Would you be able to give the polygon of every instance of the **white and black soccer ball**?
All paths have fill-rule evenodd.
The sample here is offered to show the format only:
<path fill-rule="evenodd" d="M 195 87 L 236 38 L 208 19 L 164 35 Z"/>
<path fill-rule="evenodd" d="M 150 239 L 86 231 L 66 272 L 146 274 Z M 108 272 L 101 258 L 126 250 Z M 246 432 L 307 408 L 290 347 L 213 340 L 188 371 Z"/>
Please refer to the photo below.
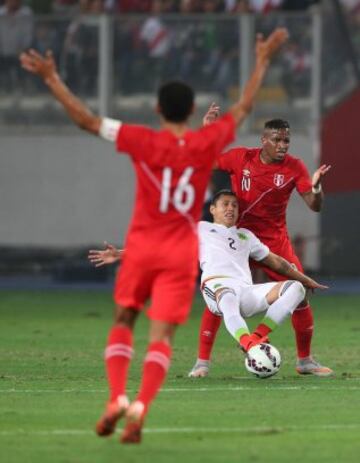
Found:
<path fill-rule="evenodd" d="M 253 347 L 247 352 L 245 360 L 245 366 L 247 370 L 255 375 L 260 378 L 266 378 L 275 375 L 279 371 L 281 364 L 281 356 L 279 352 L 275 347 L 270 344 L 261 343 Z"/>

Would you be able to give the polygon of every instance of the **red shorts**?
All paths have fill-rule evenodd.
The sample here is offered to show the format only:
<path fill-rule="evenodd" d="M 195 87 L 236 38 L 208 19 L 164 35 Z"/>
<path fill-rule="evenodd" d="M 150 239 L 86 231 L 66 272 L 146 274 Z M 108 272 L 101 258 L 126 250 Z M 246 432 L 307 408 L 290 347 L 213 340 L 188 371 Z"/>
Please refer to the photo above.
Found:
<path fill-rule="evenodd" d="M 282 240 L 279 244 L 270 246 L 266 243 L 269 247 L 270 251 L 282 257 L 295 266 L 298 271 L 303 272 L 303 268 L 301 263 L 295 253 L 290 241 L 288 240 Z M 285 276 L 275 272 L 265 265 L 255 261 L 251 261 L 251 266 L 254 267 L 260 268 L 269 276 L 270 280 L 275 281 L 283 281 L 289 278 Z"/>
<path fill-rule="evenodd" d="M 179 249 L 178 244 L 175 253 L 162 252 L 162 246 L 158 243 L 149 253 L 149 248 L 143 252 L 139 249 L 126 251 L 121 267 L 117 275 L 114 290 L 114 302 L 124 307 L 141 311 L 147 300 L 151 297 L 151 305 L 148 311 L 148 315 L 150 319 L 176 324 L 182 324 L 187 320 L 191 307 L 194 294 L 198 266 L 197 259 L 197 242 L 192 252 L 187 248 Z"/>

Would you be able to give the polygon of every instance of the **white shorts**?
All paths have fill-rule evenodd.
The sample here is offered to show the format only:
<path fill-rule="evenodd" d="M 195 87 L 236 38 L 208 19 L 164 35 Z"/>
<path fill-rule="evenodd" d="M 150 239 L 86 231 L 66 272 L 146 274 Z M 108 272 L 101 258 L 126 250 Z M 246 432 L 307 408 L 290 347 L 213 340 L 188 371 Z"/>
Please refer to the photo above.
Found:
<path fill-rule="evenodd" d="M 264 312 L 268 309 L 269 305 L 265 297 L 278 282 L 272 282 L 261 284 L 249 285 L 245 285 L 237 280 L 236 278 L 226 277 L 221 278 L 214 278 L 207 281 L 202 285 L 202 291 L 203 297 L 210 311 L 217 315 L 222 316 L 222 314 L 218 307 L 215 297 L 215 292 L 222 288 L 229 288 L 233 291 L 238 301 L 240 313 L 244 319 L 259 313 Z"/>

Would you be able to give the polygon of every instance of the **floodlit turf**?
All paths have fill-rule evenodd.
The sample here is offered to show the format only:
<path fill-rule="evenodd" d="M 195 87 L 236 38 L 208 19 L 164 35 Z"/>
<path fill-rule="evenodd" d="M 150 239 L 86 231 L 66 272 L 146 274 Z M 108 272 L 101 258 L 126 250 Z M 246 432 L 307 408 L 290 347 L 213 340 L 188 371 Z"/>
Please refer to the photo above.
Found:
<path fill-rule="evenodd" d="M 111 320 L 112 306 L 110 294 L 94 292 L 2 292 L 0 296 L 0 461 L 6 463 L 80 463 L 145 462 L 162 463 L 194 462 L 245 463 L 288 463 L 294 461 L 337 463 L 357 462 L 360 454 L 360 412 L 359 317 L 360 297 L 323 296 L 314 299 L 316 326 L 314 352 L 323 363 L 336 369 L 336 378 L 299 377 L 294 370 L 294 341 L 289 321 L 271 338 L 283 356 L 283 364 L 278 376 L 265 380 L 253 379 L 245 370 L 241 354 L 223 327 L 217 343 L 211 376 L 204 379 L 187 379 L 187 373 L 195 360 L 197 332 L 202 304 L 198 298 L 190 322 L 178 332 L 174 352 L 174 359 L 166 385 L 151 410 L 146 426 L 143 445 L 125 447 L 118 443 L 117 436 L 106 439 L 96 438 L 93 428 L 107 397 L 102 358 L 104 343 Z M 134 396 L 137 387 L 146 338 L 147 322 L 145 316 L 138 326 L 136 352 L 129 383 L 130 395 Z"/>

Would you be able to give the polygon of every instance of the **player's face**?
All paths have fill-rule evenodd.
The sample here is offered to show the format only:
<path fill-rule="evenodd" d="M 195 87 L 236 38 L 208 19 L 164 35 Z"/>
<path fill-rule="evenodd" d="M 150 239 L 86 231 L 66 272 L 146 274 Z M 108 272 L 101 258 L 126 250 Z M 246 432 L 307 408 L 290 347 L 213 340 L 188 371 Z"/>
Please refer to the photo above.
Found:
<path fill-rule="evenodd" d="M 290 143 L 290 133 L 289 129 L 265 129 L 262 139 L 262 146 L 264 155 L 270 160 L 275 162 L 279 162 L 283 161 L 288 151 Z"/>
<path fill-rule="evenodd" d="M 239 212 L 239 208 L 237 199 L 233 196 L 227 195 L 223 195 L 217 200 L 216 204 L 210 207 L 210 211 L 213 216 L 214 222 L 218 224 L 221 224 L 227 227 L 230 227 L 235 225 L 237 221 Z"/>

